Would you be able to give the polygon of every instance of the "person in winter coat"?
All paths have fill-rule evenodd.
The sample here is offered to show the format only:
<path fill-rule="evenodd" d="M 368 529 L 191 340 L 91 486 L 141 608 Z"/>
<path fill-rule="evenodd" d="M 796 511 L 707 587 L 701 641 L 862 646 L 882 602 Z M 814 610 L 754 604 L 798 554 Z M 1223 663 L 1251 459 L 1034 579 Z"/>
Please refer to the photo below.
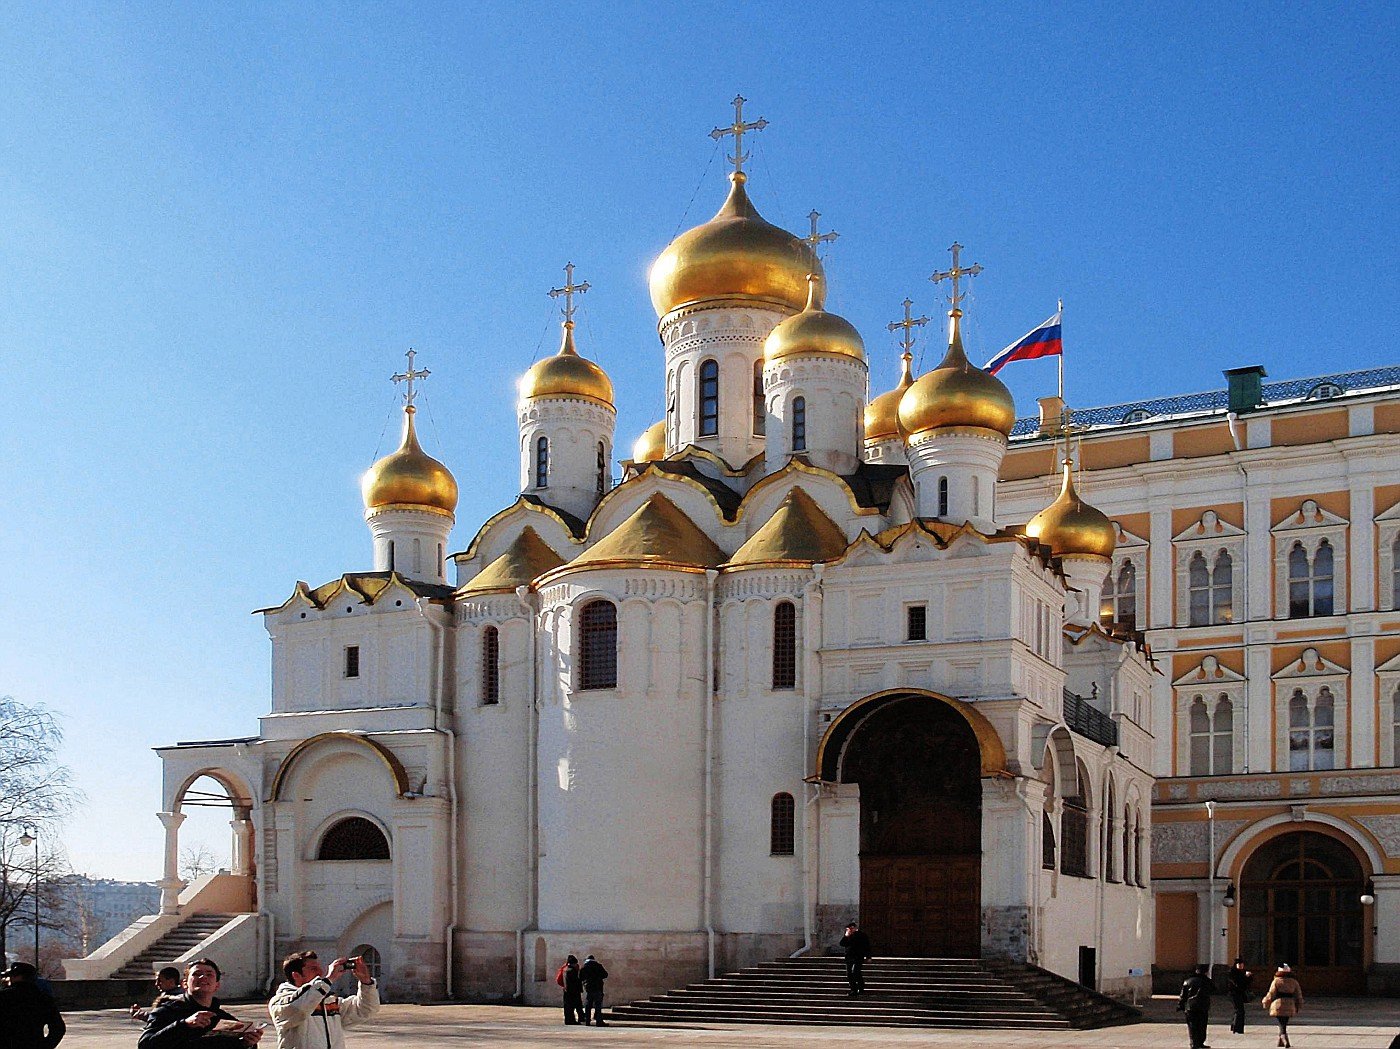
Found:
<path fill-rule="evenodd" d="M 221 972 L 215 961 L 205 958 L 190 962 L 186 967 L 182 994 L 164 999 L 153 1011 L 137 1043 L 139 1049 L 184 1049 L 197 1046 L 201 1049 L 238 1049 L 259 1044 L 265 1025 L 256 1027 L 242 1022 L 223 1009 L 216 995 L 221 979 Z M 221 1024 L 234 1025 L 237 1033 L 214 1033 Z"/>
<path fill-rule="evenodd" d="M 591 1019 L 594 1026 L 608 1026 L 602 1019 L 602 1008 L 604 996 L 604 982 L 610 975 L 591 953 L 586 958 L 578 973 L 584 990 L 584 1025 L 588 1025 Z"/>
<path fill-rule="evenodd" d="M 1287 1028 L 1290 1019 L 1301 1011 L 1303 1004 L 1303 998 L 1299 982 L 1293 977 L 1291 967 L 1287 963 L 1280 965 L 1263 1000 L 1262 1004 L 1277 1021 L 1279 1028 L 1278 1047 L 1287 1047 L 1291 1045 Z"/>
<path fill-rule="evenodd" d="M 1184 1012 L 1192 1049 L 1209 1049 L 1206 1041 L 1211 1000 L 1215 988 L 1210 976 L 1210 967 L 1204 963 L 1196 966 L 1195 972 L 1184 981 L 1178 1004 L 1178 1011 Z"/>
<path fill-rule="evenodd" d="M 29 963 L 17 962 L 1 974 L 8 985 L 0 989 L 0 1045 L 8 1049 L 52 1049 L 60 1043 L 66 1032 L 66 1027 L 53 998 L 42 991 L 37 982 L 37 970 Z"/>
<path fill-rule="evenodd" d="M 314 951 L 301 951 L 288 956 L 282 966 L 285 982 L 280 985 L 267 1005 L 277 1033 L 277 1049 L 345 1049 L 344 1029 L 355 1026 L 374 1017 L 380 1009 L 379 991 L 363 958 L 337 958 L 326 972 Z M 331 982 L 347 971 L 353 974 L 359 985 L 357 993 L 347 997 L 338 997 L 332 994 Z"/>
<path fill-rule="evenodd" d="M 856 921 L 846 925 L 845 932 L 838 945 L 843 948 L 850 997 L 864 993 L 866 987 L 863 975 L 863 965 L 866 960 L 873 956 L 870 938 L 867 934 L 860 930 Z"/>
<path fill-rule="evenodd" d="M 583 999 L 583 985 L 577 957 L 570 954 L 559 971 L 558 978 L 563 988 L 563 1001 L 564 1023 L 568 1025 L 576 1025 L 585 1022 Z"/>
<path fill-rule="evenodd" d="M 133 1020 L 146 1024 L 155 1009 L 167 1000 L 181 994 L 181 978 L 179 969 L 174 966 L 163 966 L 155 977 L 154 984 L 156 995 L 150 1007 L 143 1007 L 137 1004 L 131 1005 L 129 1011 Z"/>
<path fill-rule="evenodd" d="M 1253 973 L 1247 970 L 1243 958 L 1237 957 L 1227 976 L 1226 989 L 1231 999 L 1234 1010 L 1231 1026 L 1232 1033 L 1245 1034 L 1245 1007 L 1250 992 L 1249 988 Z"/>

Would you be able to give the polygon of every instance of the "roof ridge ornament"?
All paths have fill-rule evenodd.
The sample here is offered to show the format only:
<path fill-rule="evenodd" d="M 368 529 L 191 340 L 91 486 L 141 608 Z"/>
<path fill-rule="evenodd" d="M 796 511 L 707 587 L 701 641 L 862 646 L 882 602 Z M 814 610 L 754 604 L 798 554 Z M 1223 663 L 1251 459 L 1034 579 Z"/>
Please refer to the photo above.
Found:
<path fill-rule="evenodd" d="M 716 127 L 710 133 L 710 138 L 720 141 L 724 136 L 733 135 L 735 139 L 735 153 L 726 158 L 734 164 L 734 173 L 731 177 L 737 182 L 746 181 L 746 176 L 743 170 L 743 164 L 751 155 L 743 152 L 742 139 L 746 132 L 763 130 L 768 124 L 765 118 L 760 118 L 756 121 L 748 123 L 743 122 L 743 106 L 748 100 L 741 95 L 736 95 L 732 103 L 735 109 L 735 119 L 733 125 Z"/>

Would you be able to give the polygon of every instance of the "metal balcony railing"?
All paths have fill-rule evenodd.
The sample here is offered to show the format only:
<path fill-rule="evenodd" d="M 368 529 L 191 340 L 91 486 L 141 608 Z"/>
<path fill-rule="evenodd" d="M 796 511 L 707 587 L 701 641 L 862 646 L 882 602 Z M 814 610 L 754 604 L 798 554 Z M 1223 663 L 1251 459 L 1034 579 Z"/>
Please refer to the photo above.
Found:
<path fill-rule="evenodd" d="M 1119 741 L 1118 725 L 1111 717 L 1090 704 L 1090 702 L 1066 689 L 1063 698 L 1065 724 L 1073 731 L 1095 742 L 1108 746 L 1117 746 Z"/>

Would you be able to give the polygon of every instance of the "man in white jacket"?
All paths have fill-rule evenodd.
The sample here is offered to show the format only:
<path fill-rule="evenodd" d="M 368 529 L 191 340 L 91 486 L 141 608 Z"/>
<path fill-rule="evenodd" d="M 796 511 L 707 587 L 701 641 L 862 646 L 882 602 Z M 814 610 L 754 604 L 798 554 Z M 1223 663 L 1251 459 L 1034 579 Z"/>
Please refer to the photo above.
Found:
<path fill-rule="evenodd" d="M 268 1003 L 277 1036 L 277 1049 L 345 1049 L 344 1029 L 371 1019 L 380 1009 L 379 991 L 363 958 L 337 958 L 326 973 L 314 951 L 295 952 L 283 961 L 284 980 Z M 345 971 L 351 971 L 359 984 L 358 993 L 347 997 L 338 997 L 332 994 L 332 982 Z"/>

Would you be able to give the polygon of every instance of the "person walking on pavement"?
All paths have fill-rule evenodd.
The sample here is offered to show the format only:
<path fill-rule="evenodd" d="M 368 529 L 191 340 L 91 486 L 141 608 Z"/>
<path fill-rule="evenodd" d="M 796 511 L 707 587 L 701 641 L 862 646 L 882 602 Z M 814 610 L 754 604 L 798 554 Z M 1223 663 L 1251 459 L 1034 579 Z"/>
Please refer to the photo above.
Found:
<path fill-rule="evenodd" d="M 1237 957 L 1227 976 L 1226 989 L 1232 1003 L 1234 1011 L 1230 1031 L 1236 1034 L 1245 1034 L 1245 1006 L 1250 993 L 1250 982 L 1254 973 L 1247 971 L 1243 957 Z"/>
<path fill-rule="evenodd" d="M 583 999 L 583 985 L 577 957 L 570 954 L 557 974 L 557 981 L 563 989 L 563 1008 L 565 1025 L 577 1025 L 585 1022 Z"/>
<path fill-rule="evenodd" d="M 1300 985 L 1297 979 L 1293 977 L 1290 965 L 1285 963 L 1280 965 L 1263 1000 L 1262 1004 L 1277 1021 L 1279 1029 L 1278 1047 L 1287 1047 L 1291 1045 L 1288 1033 L 1288 1021 L 1300 1012 L 1303 1005 L 1303 998 Z"/>
<path fill-rule="evenodd" d="M 52 1049 L 61 1042 L 66 1032 L 66 1026 L 52 997 L 42 991 L 37 981 L 37 971 L 34 966 L 23 962 L 16 962 L 1 974 L 7 984 L 0 991 L 0 1045 L 7 1049 Z"/>
<path fill-rule="evenodd" d="M 578 972 L 584 993 L 583 1025 L 589 1025 L 591 1019 L 593 1026 L 609 1026 L 602 1020 L 602 1009 L 604 997 L 604 982 L 610 974 L 596 959 L 594 955 L 588 954 Z"/>
<path fill-rule="evenodd" d="M 1206 1041 L 1211 997 L 1215 990 L 1208 964 L 1199 964 L 1192 975 L 1184 981 L 1178 1003 L 1178 1011 L 1184 1012 L 1192 1049 L 1210 1049 Z"/>
<path fill-rule="evenodd" d="M 871 942 L 867 934 L 859 929 L 858 923 L 852 922 L 845 927 L 845 933 L 838 944 L 844 949 L 845 962 L 850 997 L 865 993 L 866 986 L 863 975 L 863 963 L 872 956 Z"/>

